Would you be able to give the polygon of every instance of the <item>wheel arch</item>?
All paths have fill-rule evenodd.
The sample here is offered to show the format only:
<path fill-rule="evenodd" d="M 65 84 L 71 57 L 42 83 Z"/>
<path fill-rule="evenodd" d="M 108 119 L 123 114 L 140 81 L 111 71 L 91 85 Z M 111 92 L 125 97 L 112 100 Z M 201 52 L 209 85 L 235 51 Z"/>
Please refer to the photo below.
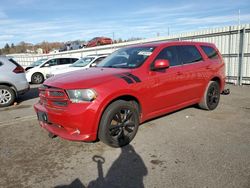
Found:
<path fill-rule="evenodd" d="M 136 96 L 130 95 L 121 95 L 123 96 L 119 96 L 115 98 L 108 103 L 104 109 L 105 110 L 109 105 L 115 101 L 120 100 L 129 101 L 127 102 L 131 101 L 134 101 L 136 104 L 138 109 L 139 115 L 141 112 L 141 105 L 138 99 L 139 98 L 134 97 Z"/>
<path fill-rule="evenodd" d="M 223 84 L 222 80 L 219 76 L 215 76 L 210 79 L 210 81 L 213 81 L 218 82 L 220 88 L 220 92 L 222 92 L 223 88 Z"/>
<path fill-rule="evenodd" d="M 97 127 L 96 131 L 97 135 L 97 140 L 98 138 L 99 127 L 103 114 L 109 105 L 118 100 L 133 101 L 134 101 L 137 106 L 140 118 L 139 116 L 139 119 L 140 123 L 141 121 L 142 107 L 140 102 L 138 98 L 133 95 L 129 94 L 124 94 L 126 95 L 120 95 L 113 98 L 107 102 L 103 106 L 100 112 L 100 114 L 97 120 Z"/>
<path fill-rule="evenodd" d="M 31 77 L 35 74 L 41 74 L 44 78 L 44 74 L 41 72 L 37 71 L 33 73 L 32 73 Z"/>
<path fill-rule="evenodd" d="M 13 88 L 13 90 L 15 93 L 15 97 L 19 96 L 18 95 L 18 93 L 16 87 L 12 84 L 8 82 L 0 82 L 0 85 L 2 85 L 10 87 L 12 90 Z"/>

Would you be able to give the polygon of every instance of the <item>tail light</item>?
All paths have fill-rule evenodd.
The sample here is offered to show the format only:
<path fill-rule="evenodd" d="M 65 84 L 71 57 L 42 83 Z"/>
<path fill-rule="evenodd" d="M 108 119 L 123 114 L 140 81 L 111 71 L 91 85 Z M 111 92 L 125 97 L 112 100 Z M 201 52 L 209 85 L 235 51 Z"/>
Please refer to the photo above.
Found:
<path fill-rule="evenodd" d="M 16 67 L 13 71 L 13 72 L 18 74 L 19 73 L 24 73 L 25 71 L 26 70 L 13 59 L 11 58 L 8 60 L 15 65 L 16 65 Z"/>
<path fill-rule="evenodd" d="M 18 74 L 19 73 L 24 73 L 25 71 L 23 67 L 19 66 L 17 66 L 13 71 L 13 72 Z"/>

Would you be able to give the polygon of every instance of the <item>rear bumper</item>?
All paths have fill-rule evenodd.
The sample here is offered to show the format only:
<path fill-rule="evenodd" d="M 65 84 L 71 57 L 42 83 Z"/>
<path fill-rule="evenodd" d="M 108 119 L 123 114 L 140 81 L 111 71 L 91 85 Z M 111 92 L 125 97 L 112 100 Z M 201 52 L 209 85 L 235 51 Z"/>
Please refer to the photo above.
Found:
<path fill-rule="evenodd" d="M 20 95 L 24 94 L 25 93 L 28 91 L 29 91 L 30 87 L 29 83 L 27 81 L 24 77 L 21 77 L 20 79 L 16 81 L 13 85 L 14 85 L 17 96 Z"/>
<path fill-rule="evenodd" d="M 30 89 L 30 85 L 28 83 L 28 86 L 24 89 L 17 92 L 18 95 L 21 95 L 29 91 Z"/>
<path fill-rule="evenodd" d="M 94 104 L 70 104 L 65 108 L 58 109 L 51 107 L 51 108 L 43 106 L 39 103 L 34 105 L 35 113 L 43 113 L 47 116 L 43 122 L 40 117 L 39 119 L 38 117 L 40 126 L 45 129 L 51 133 L 60 137 L 67 140 L 78 141 L 95 141 L 97 137 L 97 127 L 95 122 L 96 118 L 96 114 L 92 107 L 90 106 Z"/>

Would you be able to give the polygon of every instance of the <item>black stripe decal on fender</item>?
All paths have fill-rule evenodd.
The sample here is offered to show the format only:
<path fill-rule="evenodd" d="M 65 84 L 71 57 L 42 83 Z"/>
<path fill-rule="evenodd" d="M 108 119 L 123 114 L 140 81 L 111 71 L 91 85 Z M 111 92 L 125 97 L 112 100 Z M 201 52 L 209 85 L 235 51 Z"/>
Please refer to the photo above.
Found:
<path fill-rule="evenodd" d="M 136 82 L 138 83 L 142 81 L 136 76 L 130 73 L 124 73 L 131 78 Z"/>
<path fill-rule="evenodd" d="M 133 81 L 133 80 L 128 77 L 121 75 L 115 75 L 120 78 L 121 78 L 129 84 L 135 83 Z"/>

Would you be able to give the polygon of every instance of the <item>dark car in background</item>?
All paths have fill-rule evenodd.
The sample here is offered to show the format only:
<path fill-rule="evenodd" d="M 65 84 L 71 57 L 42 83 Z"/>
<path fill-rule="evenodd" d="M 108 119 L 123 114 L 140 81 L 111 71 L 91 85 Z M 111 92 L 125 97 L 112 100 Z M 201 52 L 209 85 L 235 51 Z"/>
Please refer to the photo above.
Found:
<path fill-rule="evenodd" d="M 93 47 L 103 45 L 111 44 L 113 43 L 112 39 L 105 37 L 96 37 L 92 39 L 87 43 L 86 47 Z"/>
<path fill-rule="evenodd" d="M 72 50 L 76 50 L 84 48 L 86 46 L 85 42 L 77 41 L 73 41 L 71 42 L 67 42 L 64 46 L 59 49 L 59 53 L 60 52 Z"/>

